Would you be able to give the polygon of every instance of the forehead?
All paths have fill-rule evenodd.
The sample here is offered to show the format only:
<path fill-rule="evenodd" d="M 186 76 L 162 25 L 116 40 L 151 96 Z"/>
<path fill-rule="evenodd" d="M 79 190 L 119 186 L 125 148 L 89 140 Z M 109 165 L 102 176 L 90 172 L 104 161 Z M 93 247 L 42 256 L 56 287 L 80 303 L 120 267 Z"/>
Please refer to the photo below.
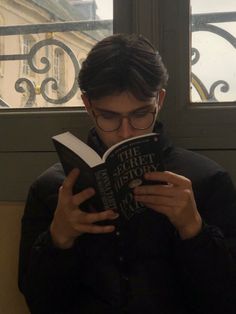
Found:
<path fill-rule="evenodd" d="M 146 106 L 154 105 L 155 103 L 155 97 L 153 97 L 144 101 L 136 98 L 131 94 L 133 93 L 125 92 L 121 92 L 123 93 L 115 94 L 103 97 L 98 100 L 92 100 L 92 104 L 93 108 L 97 109 L 113 111 L 113 112 L 122 113 L 133 111 Z"/>

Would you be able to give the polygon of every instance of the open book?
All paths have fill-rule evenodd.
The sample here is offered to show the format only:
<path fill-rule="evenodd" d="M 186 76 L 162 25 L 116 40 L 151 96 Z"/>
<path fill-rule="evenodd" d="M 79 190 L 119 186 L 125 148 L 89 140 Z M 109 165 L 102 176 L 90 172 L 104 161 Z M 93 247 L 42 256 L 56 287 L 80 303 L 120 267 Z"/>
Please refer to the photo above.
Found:
<path fill-rule="evenodd" d="M 144 205 L 136 201 L 133 196 L 132 189 L 136 186 L 143 184 L 153 184 L 153 182 L 147 182 L 144 178 L 145 172 L 160 171 L 164 170 L 162 162 L 157 133 L 151 133 L 131 138 L 120 142 L 109 148 L 101 158 L 95 151 L 82 141 L 69 132 L 66 132 L 52 137 L 53 142 L 66 175 L 74 168 L 78 168 L 80 172 L 75 188 L 74 194 L 88 187 L 93 187 L 96 192 L 92 198 L 82 204 L 81 209 L 88 211 L 111 209 L 118 210 L 126 219 L 130 219 L 133 215 L 145 209 Z"/>

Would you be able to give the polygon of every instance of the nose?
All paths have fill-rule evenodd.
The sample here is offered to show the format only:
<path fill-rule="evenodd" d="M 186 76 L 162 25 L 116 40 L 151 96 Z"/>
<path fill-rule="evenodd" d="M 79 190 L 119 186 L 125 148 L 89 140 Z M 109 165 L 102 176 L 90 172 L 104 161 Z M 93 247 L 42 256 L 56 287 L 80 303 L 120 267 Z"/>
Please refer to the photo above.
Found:
<path fill-rule="evenodd" d="M 135 135 L 133 135 L 134 130 L 130 124 L 128 118 L 129 117 L 122 117 L 120 128 L 118 130 L 118 135 L 123 139 L 127 139 Z"/>

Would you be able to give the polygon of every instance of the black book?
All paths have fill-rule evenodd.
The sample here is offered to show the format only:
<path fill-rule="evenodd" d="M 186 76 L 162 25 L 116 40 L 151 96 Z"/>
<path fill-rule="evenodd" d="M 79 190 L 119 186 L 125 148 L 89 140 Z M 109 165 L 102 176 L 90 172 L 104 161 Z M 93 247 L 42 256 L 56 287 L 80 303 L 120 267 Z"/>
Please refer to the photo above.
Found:
<path fill-rule="evenodd" d="M 143 211 L 145 208 L 142 203 L 135 201 L 132 190 L 136 186 L 144 184 L 153 184 L 153 182 L 148 182 L 144 178 L 145 172 L 160 171 L 164 171 L 161 155 L 161 150 L 159 146 L 159 135 L 156 133 L 151 133 L 127 139 L 116 144 L 109 148 L 101 158 L 93 149 L 69 132 L 66 132 L 52 137 L 53 142 L 66 175 L 74 168 L 78 168 L 80 172 L 77 182 L 74 188 L 74 193 L 77 193 L 88 187 L 93 187 L 96 192 L 92 198 L 82 204 L 81 209 L 88 211 L 100 211 L 106 209 L 112 209 L 116 210 L 128 220 L 136 213 Z"/>

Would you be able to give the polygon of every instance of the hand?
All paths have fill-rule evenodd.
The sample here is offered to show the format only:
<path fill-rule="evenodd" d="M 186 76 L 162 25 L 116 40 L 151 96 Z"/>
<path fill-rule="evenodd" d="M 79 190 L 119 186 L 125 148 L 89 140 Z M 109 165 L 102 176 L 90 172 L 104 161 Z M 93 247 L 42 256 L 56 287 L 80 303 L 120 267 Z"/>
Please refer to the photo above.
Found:
<path fill-rule="evenodd" d="M 72 190 L 79 174 L 79 169 L 73 169 L 65 179 L 62 186 L 60 187 L 57 207 L 55 211 L 53 220 L 50 227 L 50 232 L 54 245 L 60 248 L 64 249 L 72 247 L 76 238 L 84 233 L 108 233 L 113 232 L 115 228 L 113 225 L 101 226 L 94 224 L 97 222 L 105 220 L 112 220 L 117 218 L 118 214 L 111 210 L 106 210 L 101 212 L 91 213 L 86 213 L 79 208 L 80 204 L 92 197 L 95 193 L 94 189 L 88 188 L 77 194 L 73 195 Z"/>
<path fill-rule="evenodd" d="M 153 172 L 145 174 L 145 179 L 153 181 L 161 181 L 166 183 L 166 185 L 162 184 L 152 185 L 145 185 L 134 188 L 134 195 L 136 200 L 143 203 L 146 206 L 154 210 L 167 216 L 170 221 L 176 228 L 181 238 L 185 239 L 193 237 L 200 232 L 202 225 L 202 220 L 200 215 L 196 206 L 194 195 L 192 189 L 191 181 L 183 176 L 171 172 L 166 171 L 162 172 Z"/>

